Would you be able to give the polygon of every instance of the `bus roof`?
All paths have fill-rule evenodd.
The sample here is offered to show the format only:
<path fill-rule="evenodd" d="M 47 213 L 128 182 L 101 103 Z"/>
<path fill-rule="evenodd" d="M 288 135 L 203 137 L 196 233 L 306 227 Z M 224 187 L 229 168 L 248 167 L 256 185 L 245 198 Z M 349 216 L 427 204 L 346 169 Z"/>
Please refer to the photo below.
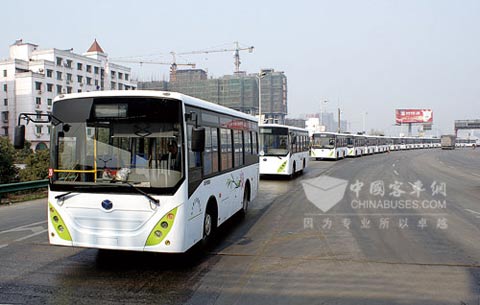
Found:
<path fill-rule="evenodd" d="M 301 128 L 293 126 L 278 124 L 265 123 L 263 124 L 259 124 L 259 127 L 272 127 L 287 128 L 291 130 L 299 131 L 304 132 L 308 132 L 308 130 Z"/>
<path fill-rule="evenodd" d="M 181 93 L 173 92 L 150 90 L 107 90 L 105 91 L 100 91 L 64 94 L 55 97 L 54 102 L 69 99 L 83 98 L 104 97 L 145 97 L 156 98 L 175 99 L 183 101 L 187 105 L 194 106 L 237 117 L 256 122 L 259 120 L 255 117 L 236 110 L 213 103 L 189 96 Z"/>
<path fill-rule="evenodd" d="M 311 135 L 327 134 L 326 135 L 345 136 L 358 136 L 353 134 L 347 133 L 340 133 L 334 132 L 324 131 L 322 132 L 315 132 Z"/>

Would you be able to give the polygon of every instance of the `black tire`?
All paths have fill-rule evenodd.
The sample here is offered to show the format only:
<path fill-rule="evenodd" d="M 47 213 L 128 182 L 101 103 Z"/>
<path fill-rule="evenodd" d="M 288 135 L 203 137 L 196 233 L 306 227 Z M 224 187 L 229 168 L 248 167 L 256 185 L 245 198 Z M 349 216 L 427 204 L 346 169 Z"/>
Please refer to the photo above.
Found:
<path fill-rule="evenodd" d="M 217 217 L 210 203 L 207 207 L 204 218 L 203 231 L 202 244 L 205 246 L 209 245 L 213 239 L 214 234 L 216 229 L 216 223 L 217 223 L 216 219 Z"/>
<path fill-rule="evenodd" d="M 249 195 L 250 189 L 248 184 L 245 188 L 244 194 L 242 202 L 242 208 L 240 211 L 240 216 L 244 218 L 247 215 L 248 209 L 250 202 L 250 197 Z"/>
<path fill-rule="evenodd" d="M 296 162 L 294 162 L 293 167 L 292 173 L 290 177 L 290 178 L 294 178 L 296 173 Z"/>

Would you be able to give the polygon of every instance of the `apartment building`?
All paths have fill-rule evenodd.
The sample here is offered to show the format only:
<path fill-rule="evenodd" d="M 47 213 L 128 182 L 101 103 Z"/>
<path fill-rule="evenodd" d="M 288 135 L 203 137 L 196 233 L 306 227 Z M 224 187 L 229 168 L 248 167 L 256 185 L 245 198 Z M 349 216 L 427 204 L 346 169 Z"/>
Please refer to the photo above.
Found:
<path fill-rule="evenodd" d="M 0 136 L 6 136 L 13 141 L 13 131 L 20 113 L 34 113 L 38 115 L 48 113 L 51 109 L 54 97 L 61 94 L 102 90 L 136 90 L 136 84 L 131 78 L 131 68 L 108 62 L 108 54 L 104 52 L 96 40 L 92 44 L 86 53 L 80 54 L 74 53 L 72 49 L 65 50 L 57 49 L 39 49 L 38 45 L 17 40 L 10 48 L 9 59 L 0 60 Z M 26 139 L 31 142 L 33 149 L 46 149 L 49 144 L 49 125 L 29 123 L 26 127 Z"/>

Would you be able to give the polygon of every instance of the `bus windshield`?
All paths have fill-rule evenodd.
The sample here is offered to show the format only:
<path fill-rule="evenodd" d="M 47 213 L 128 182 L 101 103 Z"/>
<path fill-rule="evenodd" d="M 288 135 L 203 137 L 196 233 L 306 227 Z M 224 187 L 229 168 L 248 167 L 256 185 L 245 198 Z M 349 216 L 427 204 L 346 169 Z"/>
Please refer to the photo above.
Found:
<path fill-rule="evenodd" d="M 354 138 L 352 137 L 347 137 L 347 146 L 348 148 L 352 148 L 355 144 Z"/>
<path fill-rule="evenodd" d="M 319 136 L 315 135 L 313 137 L 313 143 L 311 147 L 319 149 L 317 148 L 323 149 L 321 148 L 331 149 L 335 147 L 335 142 L 336 144 L 335 138 L 334 136 L 322 135 Z"/>
<path fill-rule="evenodd" d="M 264 155 L 269 156 L 285 156 L 289 153 L 288 144 L 288 128 L 260 128 L 260 135 L 261 133 L 260 142 L 260 146 L 263 151 Z"/>
<path fill-rule="evenodd" d="M 182 124 L 181 105 L 180 101 L 138 97 L 136 98 L 90 98 L 59 101 L 54 104 L 53 115 L 61 122 L 52 129 L 52 165 L 53 169 L 52 186 L 59 185 L 75 187 L 82 184 L 90 187 L 95 185 L 102 186 L 122 185 L 149 188 L 172 188 L 184 177 Z"/>

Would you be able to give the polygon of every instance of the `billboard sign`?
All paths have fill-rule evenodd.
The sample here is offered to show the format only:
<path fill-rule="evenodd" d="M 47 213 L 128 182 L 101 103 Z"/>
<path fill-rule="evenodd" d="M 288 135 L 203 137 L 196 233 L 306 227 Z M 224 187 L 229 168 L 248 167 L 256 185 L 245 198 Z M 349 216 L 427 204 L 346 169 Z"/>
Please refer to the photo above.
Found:
<path fill-rule="evenodd" d="M 433 111 L 430 109 L 396 109 L 395 112 L 395 116 L 396 124 L 421 123 L 433 123 Z"/>

